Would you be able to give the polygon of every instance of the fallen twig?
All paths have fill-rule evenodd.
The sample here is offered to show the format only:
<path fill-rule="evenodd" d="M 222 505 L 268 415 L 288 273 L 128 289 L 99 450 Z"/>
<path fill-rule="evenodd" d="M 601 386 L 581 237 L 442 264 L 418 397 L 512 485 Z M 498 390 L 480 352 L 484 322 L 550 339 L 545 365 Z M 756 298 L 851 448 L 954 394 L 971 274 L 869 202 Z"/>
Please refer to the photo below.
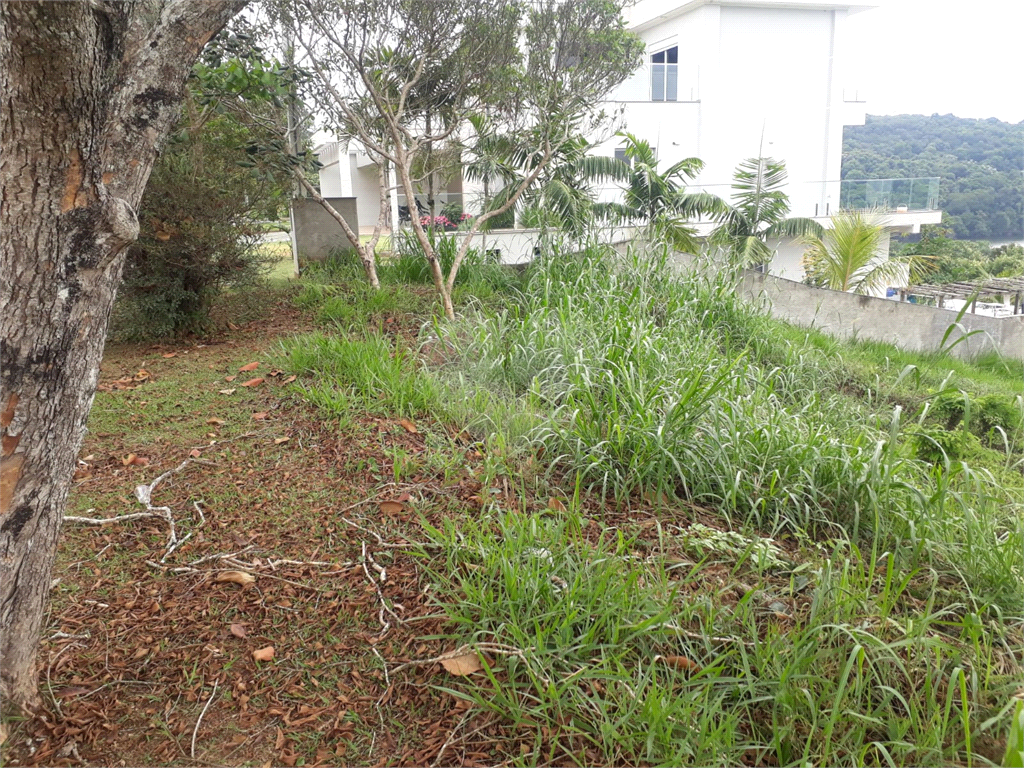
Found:
<path fill-rule="evenodd" d="M 238 551 L 233 553 L 222 553 L 201 557 L 186 564 L 188 566 L 192 566 L 218 559 L 234 558 L 236 556 L 244 553 L 254 548 L 254 545 L 249 545 Z"/>
<path fill-rule="evenodd" d="M 467 721 L 471 713 L 471 710 L 467 710 L 456 726 L 452 730 L 432 763 L 432 768 L 436 768 L 440 763 L 442 757 L 447 749 L 453 742 L 457 733 Z"/>
<path fill-rule="evenodd" d="M 190 754 L 193 759 L 195 758 L 195 749 L 197 734 L 202 720 L 216 695 L 219 679 L 214 682 L 213 690 L 197 720 L 192 736 Z"/>
<path fill-rule="evenodd" d="M 179 540 L 173 514 L 168 506 L 153 506 L 151 502 L 153 493 L 158 485 L 170 476 L 182 471 L 191 463 L 212 464 L 214 463 L 190 454 L 194 451 L 198 453 L 199 449 L 207 449 L 217 445 L 245 438 L 259 436 L 269 430 L 262 431 L 246 433 L 222 440 L 216 440 L 206 445 L 197 446 L 191 450 L 189 457 L 176 467 L 161 474 L 149 484 L 136 486 L 135 495 L 139 502 L 145 506 L 145 511 L 107 518 L 92 518 L 76 516 L 64 516 L 64 522 L 95 526 L 112 525 L 139 519 L 158 518 L 165 520 L 169 527 L 169 539 L 161 563 L 165 562 L 172 553 L 192 537 L 194 530 Z M 200 507 L 200 502 L 192 502 L 200 518 L 197 528 L 205 524 L 205 516 Z"/>
<path fill-rule="evenodd" d="M 71 642 L 66 645 L 57 653 L 55 657 L 48 662 L 46 672 L 46 679 L 47 687 L 50 697 L 54 704 L 58 715 L 62 721 L 64 717 L 63 712 L 59 702 L 53 693 L 51 681 L 51 670 L 55 662 L 68 650 L 73 647 L 82 647 L 78 642 Z"/>
<path fill-rule="evenodd" d="M 373 578 L 367 566 L 367 562 L 380 572 L 380 582 L 386 581 L 386 574 L 384 569 L 376 564 L 368 550 L 365 541 L 362 541 L 362 560 L 361 565 L 367 579 L 377 593 L 381 606 L 378 617 L 383 629 L 380 637 L 384 636 L 390 628 L 390 623 L 384 617 L 385 611 L 389 614 L 399 623 L 403 623 L 403 619 L 399 617 L 388 603 L 379 586 L 378 579 Z"/>
<path fill-rule="evenodd" d="M 170 508 L 166 506 L 152 506 L 151 501 L 153 492 L 160 483 L 170 476 L 183 470 L 197 459 L 189 457 L 176 467 L 161 474 L 148 485 L 138 485 L 135 489 L 135 495 L 139 502 L 145 506 L 146 511 L 108 518 L 90 518 L 74 516 L 65 516 L 63 521 L 94 526 L 100 526 L 153 517 L 160 518 L 166 521 L 169 527 L 169 540 L 161 562 L 164 562 L 171 553 L 192 536 L 190 532 L 184 539 L 178 540 L 174 517 Z"/>
<path fill-rule="evenodd" d="M 721 643 L 730 643 L 741 644 L 747 647 L 753 647 L 754 643 L 743 640 L 738 637 L 708 635 L 689 630 L 672 623 L 662 623 L 651 627 L 651 629 L 657 629 L 662 628 L 671 630 L 691 639 L 711 641 Z"/>

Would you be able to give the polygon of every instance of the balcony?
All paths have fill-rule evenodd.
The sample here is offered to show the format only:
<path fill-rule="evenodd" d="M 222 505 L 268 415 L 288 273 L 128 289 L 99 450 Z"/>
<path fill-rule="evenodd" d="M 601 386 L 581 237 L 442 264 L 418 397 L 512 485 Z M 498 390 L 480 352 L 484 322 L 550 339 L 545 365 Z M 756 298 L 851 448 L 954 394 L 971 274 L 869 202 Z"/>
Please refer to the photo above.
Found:
<path fill-rule="evenodd" d="M 844 180 L 840 182 L 840 207 L 845 209 L 864 210 L 873 210 L 886 213 L 904 213 L 912 211 L 938 211 L 939 185 L 940 177 L 917 177 L 915 178 L 893 179 Z"/>

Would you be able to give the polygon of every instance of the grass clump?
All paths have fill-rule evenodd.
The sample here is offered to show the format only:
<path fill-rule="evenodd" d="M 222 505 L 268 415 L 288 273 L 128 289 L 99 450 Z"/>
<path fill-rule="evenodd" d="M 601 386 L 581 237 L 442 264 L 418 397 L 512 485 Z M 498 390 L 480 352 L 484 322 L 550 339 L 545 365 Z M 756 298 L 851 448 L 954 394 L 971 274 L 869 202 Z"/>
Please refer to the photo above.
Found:
<path fill-rule="evenodd" d="M 972 742 L 994 749 L 989 714 L 1000 714 L 1015 684 L 995 669 L 1007 650 L 985 633 L 986 619 L 976 613 L 947 610 L 906 611 L 911 594 L 928 588 L 917 573 L 901 574 L 890 555 L 864 560 L 856 549 L 842 544 L 814 568 L 785 574 L 794 565 L 773 562 L 773 575 L 736 601 L 730 589 L 715 589 L 714 567 L 678 561 L 657 550 L 645 559 L 636 554 L 642 542 L 608 528 L 588 536 L 595 526 L 572 508 L 561 516 L 496 511 L 482 518 L 428 528 L 434 543 L 444 548 L 431 573 L 458 642 L 503 650 L 482 654 L 483 674 L 478 683 L 457 686 L 483 710 L 498 714 L 517 727 L 530 748 L 525 763 L 696 765 L 751 764 L 886 764 L 943 765 L 973 752 Z"/>
<path fill-rule="evenodd" d="M 380 333 L 369 332 L 362 336 L 352 338 L 318 333 L 290 338 L 281 343 L 284 360 L 289 369 L 312 380 L 305 388 L 310 399 L 336 417 L 343 417 L 355 403 L 372 413 L 410 417 L 433 411 L 441 401 L 441 389 L 435 380 L 420 369 L 414 355 Z"/>

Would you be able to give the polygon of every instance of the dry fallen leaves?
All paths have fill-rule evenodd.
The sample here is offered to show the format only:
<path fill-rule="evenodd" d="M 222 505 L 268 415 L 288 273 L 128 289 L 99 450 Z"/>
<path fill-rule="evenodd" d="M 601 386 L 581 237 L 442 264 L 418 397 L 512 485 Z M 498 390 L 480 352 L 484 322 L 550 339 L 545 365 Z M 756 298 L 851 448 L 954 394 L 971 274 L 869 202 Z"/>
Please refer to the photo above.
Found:
<path fill-rule="evenodd" d="M 135 455 L 137 454 L 132 453 L 121 459 L 124 466 L 147 466 L 149 463 L 149 459 Z"/>
<path fill-rule="evenodd" d="M 553 497 L 549 499 L 548 508 L 556 512 L 566 512 L 567 510 L 566 505 L 558 498 Z"/>
<path fill-rule="evenodd" d="M 237 377 L 236 375 L 227 375 L 229 376 L 225 376 L 225 381 L 230 383 L 230 382 L 234 381 Z"/>
<path fill-rule="evenodd" d="M 282 384 L 287 384 L 293 382 L 297 379 L 297 375 L 291 375 L 282 380 Z"/>
<path fill-rule="evenodd" d="M 259 362 L 252 362 L 239 368 L 239 372 L 248 372 L 256 370 L 259 366 Z"/>
<path fill-rule="evenodd" d="M 222 425 L 226 423 L 226 420 L 216 417 L 212 417 L 206 420 L 206 424 L 217 425 Z"/>
<path fill-rule="evenodd" d="M 274 443 L 275 445 L 279 445 L 288 442 L 290 439 L 290 437 L 286 436 L 278 438 L 274 438 Z"/>
<path fill-rule="evenodd" d="M 269 646 L 253 651 L 252 654 L 253 658 L 258 661 L 269 661 L 274 658 L 275 650 L 273 646 Z"/>
<path fill-rule="evenodd" d="M 242 387 L 252 387 L 257 386 L 264 383 L 264 378 L 255 378 L 241 384 Z"/>
<path fill-rule="evenodd" d="M 201 455 L 201 451 L 198 449 L 192 449 L 189 454 L 190 459 L 191 458 L 199 458 Z"/>
<path fill-rule="evenodd" d="M 269 416 L 269 412 L 257 412 L 252 415 L 253 420 L 264 420 Z"/>
<path fill-rule="evenodd" d="M 169 352 L 171 353 L 166 353 L 161 356 L 166 359 L 176 357 L 178 353 L 174 352 Z"/>
<path fill-rule="evenodd" d="M 386 514 L 396 514 L 401 513 L 404 509 L 404 504 L 397 501 L 384 501 L 379 504 L 380 511 Z"/>
<path fill-rule="evenodd" d="M 482 669 L 479 658 L 474 652 L 441 660 L 441 664 L 450 674 L 458 676 L 465 676 Z"/>
<path fill-rule="evenodd" d="M 670 666 L 683 671 L 690 672 L 698 672 L 702 669 L 699 664 L 685 656 L 676 655 L 660 656 L 655 656 L 655 661 L 659 660 Z"/>
<path fill-rule="evenodd" d="M 238 584 L 244 588 L 256 582 L 256 577 L 249 573 L 243 571 L 233 570 L 227 571 L 219 572 L 215 578 L 215 582 L 229 582 Z"/>
<path fill-rule="evenodd" d="M 236 390 L 235 388 L 228 388 L 230 389 L 225 389 L 219 390 L 220 394 L 229 395 L 233 394 Z"/>
<path fill-rule="evenodd" d="M 234 636 L 238 638 L 244 638 L 247 636 L 247 632 L 243 624 L 234 623 L 230 625 L 230 633 Z"/>
<path fill-rule="evenodd" d="M 399 423 L 406 431 L 413 434 L 417 434 L 418 430 L 414 423 L 407 419 L 401 419 Z"/>

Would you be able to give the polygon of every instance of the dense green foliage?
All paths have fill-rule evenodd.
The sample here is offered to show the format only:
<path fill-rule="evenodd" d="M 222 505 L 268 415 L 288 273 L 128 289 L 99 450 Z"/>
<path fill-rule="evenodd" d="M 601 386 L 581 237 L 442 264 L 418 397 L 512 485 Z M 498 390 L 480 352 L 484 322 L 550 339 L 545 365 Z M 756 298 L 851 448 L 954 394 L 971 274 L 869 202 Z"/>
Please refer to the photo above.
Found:
<path fill-rule="evenodd" d="M 986 242 L 981 242 L 951 239 L 948 228 L 937 226 L 924 226 L 921 239 L 916 242 L 898 245 L 894 242 L 891 251 L 894 256 L 903 258 L 914 255 L 933 256 L 935 268 L 922 276 L 920 282 L 935 284 L 978 281 L 996 277 L 1015 277 L 1024 276 L 1024 246 L 1014 243 L 993 248 Z"/>
<path fill-rule="evenodd" d="M 288 189 L 288 163 L 274 161 L 287 157 L 280 129 L 280 93 L 288 77 L 276 63 L 268 61 L 252 48 L 234 56 L 245 44 L 228 35 L 206 50 L 203 59 L 194 67 L 181 117 L 153 169 L 140 209 L 140 235 L 130 248 L 112 330 L 114 337 L 128 339 L 163 337 L 205 330 L 213 298 L 226 287 L 249 285 L 270 267 L 269 258 L 258 248 L 262 228 L 259 219 L 277 220 Z"/>
<path fill-rule="evenodd" d="M 941 178 L 939 204 L 944 213 L 943 220 L 957 238 L 996 240 L 1003 239 L 1021 239 L 1024 235 L 1024 124 L 1009 124 L 995 119 L 981 120 L 959 118 L 952 115 L 900 115 L 896 116 L 868 116 L 865 126 L 849 126 L 844 129 L 842 179 L 869 179 L 937 176 Z"/>

